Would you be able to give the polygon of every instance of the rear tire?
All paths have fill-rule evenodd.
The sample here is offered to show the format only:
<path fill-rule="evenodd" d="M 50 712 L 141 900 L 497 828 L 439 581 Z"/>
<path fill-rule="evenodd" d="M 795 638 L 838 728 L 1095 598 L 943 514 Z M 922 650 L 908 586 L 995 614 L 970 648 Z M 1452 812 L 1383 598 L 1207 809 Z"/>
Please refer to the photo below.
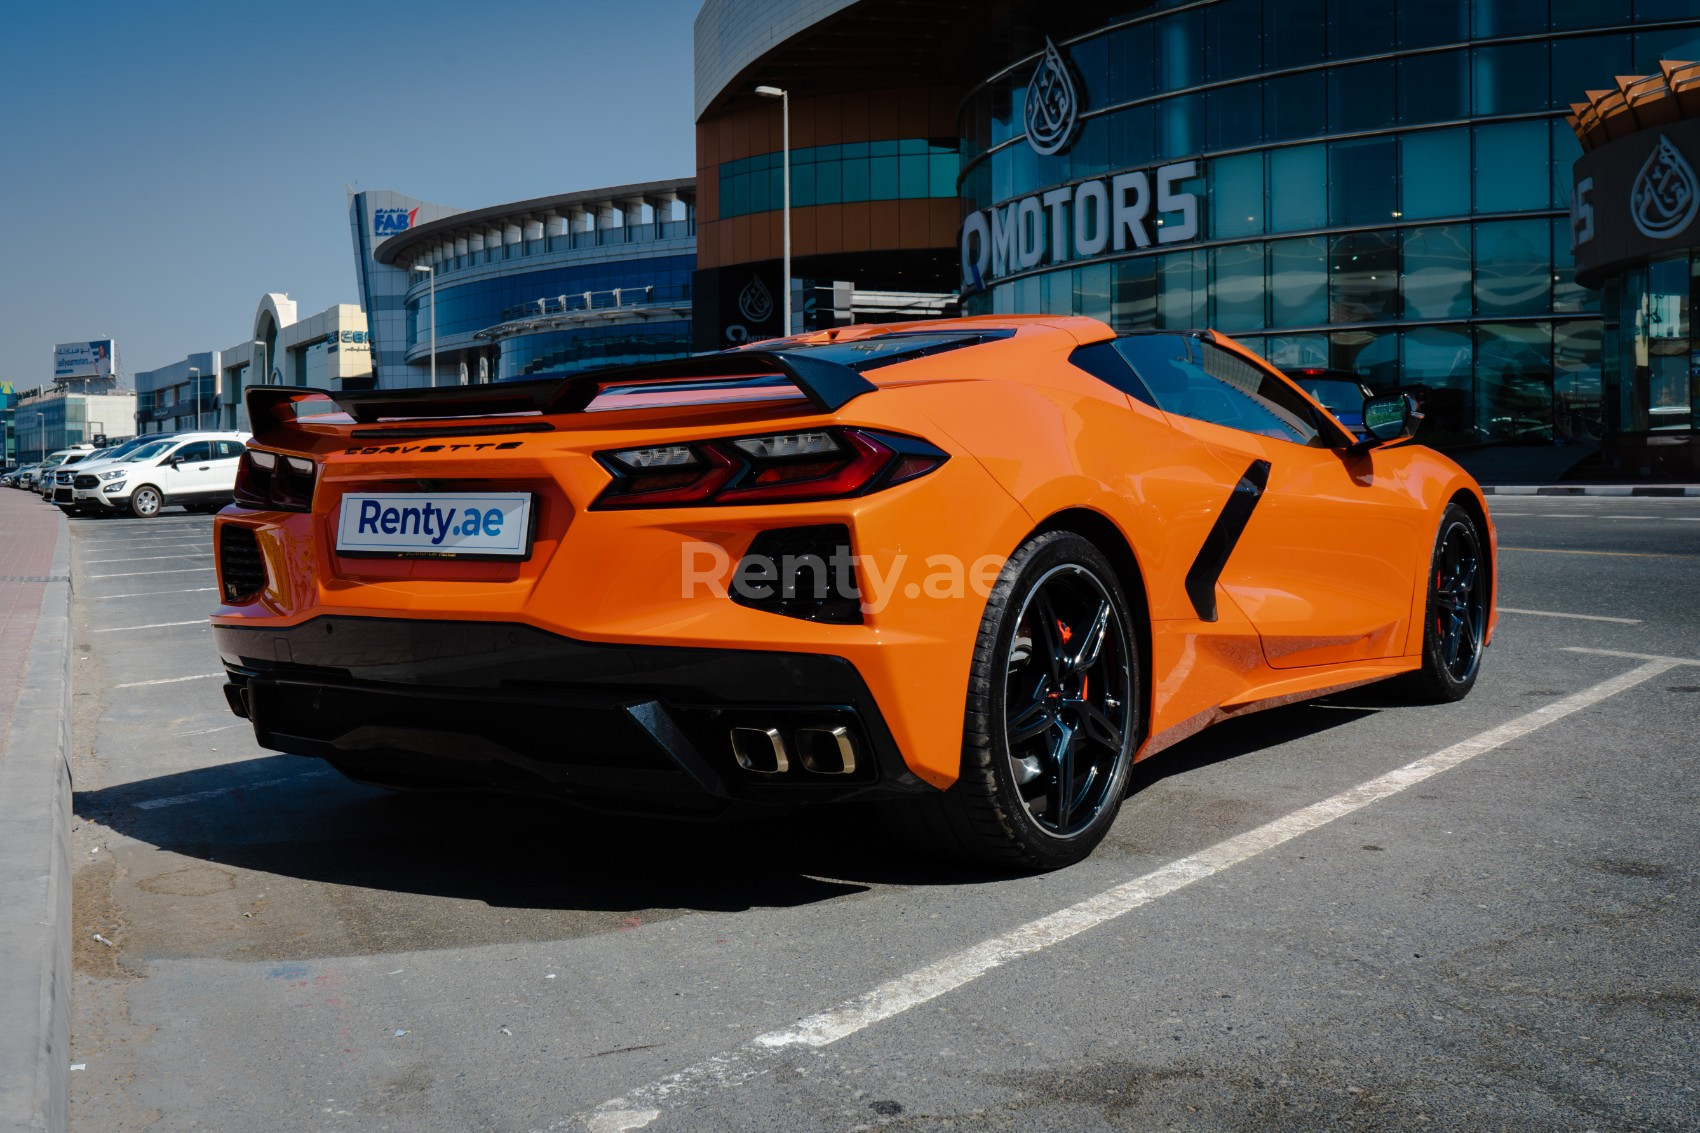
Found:
<path fill-rule="evenodd" d="M 899 819 L 930 851 L 984 865 L 1049 871 L 1086 858 L 1107 833 L 1119 810 L 1141 728 L 1145 689 L 1130 609 L 1110 563 L 1090 541 L 1070 531 L 1034 535 L 1009 558 L 987 602 L 971 664 L 960 778 L 948 791 L 901 806 Z"/>
<path fill-rule="evenodd" d="M 1422 668 L 1399 679 L 1401 689 L 1413 702 L 1433 704 L 1462 700 L 1472 688 L 1480 672 L 1486 626 L 1490 580 L 1485 542 L 1473 517 L 1457 504 L 1449 504 L 1442 516 L 1427 575 Z"/>

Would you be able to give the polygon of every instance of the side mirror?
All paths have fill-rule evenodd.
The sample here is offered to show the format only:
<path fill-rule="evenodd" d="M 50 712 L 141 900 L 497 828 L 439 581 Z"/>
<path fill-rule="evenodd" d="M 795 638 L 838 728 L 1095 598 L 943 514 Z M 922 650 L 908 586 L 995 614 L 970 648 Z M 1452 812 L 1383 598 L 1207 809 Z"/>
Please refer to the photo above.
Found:
<path fill-rule="evenodd" d="M 1373 396 L 1365 400 L 1363 410 L 1363 428 L 1368 435 L 1361 446 L 1367 448 L 1379 443 L 1402 439 L 1413 435 L 1424 417 L 1413 396 L 1407 392 Z"/>

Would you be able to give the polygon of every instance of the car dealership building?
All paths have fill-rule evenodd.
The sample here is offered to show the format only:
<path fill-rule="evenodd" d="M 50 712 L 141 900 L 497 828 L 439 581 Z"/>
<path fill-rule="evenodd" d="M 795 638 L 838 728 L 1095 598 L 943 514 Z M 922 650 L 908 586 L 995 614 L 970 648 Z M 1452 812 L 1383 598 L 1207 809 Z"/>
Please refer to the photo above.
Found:
<path fill-rule="evenodd" d="M 437 385 L 453 385 L 571 373 L 581 369 L 679 357 L 690 352 L 691 277 L 696 257 L 695 181 L 686 178 L 575 192 L 466 211 L 435 205 L 383 189 L 350 194 L 350 220 L 362 306 L 367 313 L 376 383 L 386 388 L 430 385 L 434 340 Z"/>
<path fill-rule="evenodd" d="M 1660 75 L 1660 60 L 1700 59 L 1700 10 L 1685 0 L 1429 0 L 1367 5 L 1339 0 L 1206 0 L 1194 3 L 1001 0 L 707 0 L 696 21 L 698 247 L 696 347 L 712 348 L 754 331 L 740 297 L 779 286 L 783 160 L 781 103 L 754 93 L 759 84 L 789 92 L 793 278 L 960 298 L 962 311 L 1091 314 L 1119 328 L 1215 326 L 1284 366 L 1353 369 L 1377 389 L 1414 388 L 1426 397 L 1425 440 L 1459 451 L 1477 471 L 1551 480 L 1575 465 L 1626 476 L 1682 475 L 1680 465 L 1625 455 L 1648 448 L 1630 433 L 1693 434 L 1694 384 L 1659 378 L 1657 413 L 1637 415 L 1648 368 L 1622 364 L 1620 311 L 1602 309 L 1601 272 L 1577 278 L 1572 166 L 1584 152 L 1566 115 L 1625 75 Z M 1651 266 L 1672 296 L 1677 268 Z M 1620 307 L 1636 276 L 1605 298 Z"/>

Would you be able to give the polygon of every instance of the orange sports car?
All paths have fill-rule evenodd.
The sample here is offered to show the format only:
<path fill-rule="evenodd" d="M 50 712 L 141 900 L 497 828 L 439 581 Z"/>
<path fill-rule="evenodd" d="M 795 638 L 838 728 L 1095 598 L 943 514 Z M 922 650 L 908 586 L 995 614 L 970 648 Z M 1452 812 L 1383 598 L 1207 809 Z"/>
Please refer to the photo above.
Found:
<path fill-rule="evenodd" d="M 523 790 L 626 811 L 708 816 L 750 806 L 880 798 L 948 852 L 987 862 L 1049 869 L 1085 857 L 1115 819 L 1132 764 L 1221 719 L 1394 676 L 1425 700 L 1457 700 L 1470 690 L 1494 626 L 1495 536 L 1478 486 L 1454 462 L 1408 439 L 1420 414 L 1407 394 L 1368 399 L 1362 440 L 1255 354 L 1212 331 L 1116 333 L 1086 317 L 984 317 L 824 331 L 688 359 L 533 381 L 427 390 L 340 392 L 265 386 L 247 392 L 253 438 L 215 535 L 222 605 L 212 616 L 232 706 L 268 748 L 323 758 L 354 779 L 395 787 Z"/>

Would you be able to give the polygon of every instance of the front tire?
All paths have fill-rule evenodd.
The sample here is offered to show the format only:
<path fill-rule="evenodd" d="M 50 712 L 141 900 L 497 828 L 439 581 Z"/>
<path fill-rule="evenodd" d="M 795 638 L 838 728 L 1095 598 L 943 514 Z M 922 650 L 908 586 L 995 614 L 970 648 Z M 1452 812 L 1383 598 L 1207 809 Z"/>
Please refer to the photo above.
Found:
<path fill-rule="evenodd" d="M 1404 678 L 1403 688 L 1418 703 L 1446 703 L 1461 700 L 1470 692 L 1480 672 L 1486 626 L 1490 580 L 1485 541 L 1469 511 L 1450 503 L 1442 516 L 1427 576 L 1428 595 L 1425 616 L 1422 667 Z"/>
<path fill-rule="evenodd" d="M 157 517 L 164 505 L 163 497 L 158 489 L 150 485 L 138 486 L 132 493 L 129 502 L 129 509 L 132 515 L 137 518 L 147 519 Z"/>
<path fill-rule="evenodd" d="M 909 817 L 938 851 L 979 864 L 1042 870 L 1061 868 L 1086 858 L 1110 829 L 1119 810 L 1140 733 L 1145 692 L 1130 608 L 1110 563 L 1092 543 L 1073 532 L 1059 531 L 1032 536 L 1007 562 L 987 602 L 971 666 L 965 721 L 961 777 L 948 791 L 917 804 Z"/>

